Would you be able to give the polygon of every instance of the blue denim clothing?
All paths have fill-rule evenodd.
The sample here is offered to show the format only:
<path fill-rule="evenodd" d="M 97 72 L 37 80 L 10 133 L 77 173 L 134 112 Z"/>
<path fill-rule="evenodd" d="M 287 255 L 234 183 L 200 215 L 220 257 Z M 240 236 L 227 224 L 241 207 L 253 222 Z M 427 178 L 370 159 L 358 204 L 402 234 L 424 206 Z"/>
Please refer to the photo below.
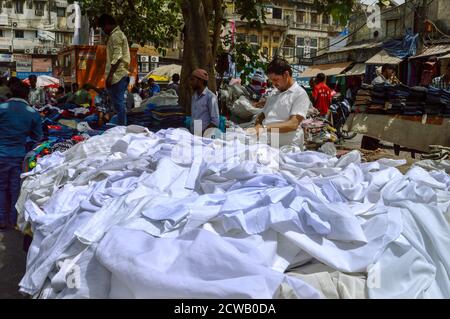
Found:
<path fill-rule="evenodd" d="M 24 157 L 26 153 L 25 147 L 27 142 L 27 137 L 31 137 L 35 141 L 39 141 L 42 137 L 42 121 L 39 113 L 32 108 L 25 100 L 12 98 L 6 103 L 0 104 L 0 126 L 1 130 L 0 139 L 0 158 L 7 157 Z"/>
<path fill-rule="evenodd" d="M 161 89 L 159 85 L 155 83 L 155 85 L 154 83 L 151 87 L 150 86 L 148 90 L 149 92 L 149 96 L 152 97 L 153 97 L 155 94 L 160 93 Z"/>
<path fill-rule="evenodd" d="M 127 89 L 130 79 L 128 76 L 121 78 L 121 80 L 113 85 L 107 89 L 111 99 L 111 102 L 118 115 L 118 124 L 122 126 L 128 125 L 127 124 L 126 106 L 125 101 L 125 93 Z"/>
<path fill-rule="evenodd" d="M 15 207 L 20 191 L 20 176 L 23 157 L 0 157 L 0 224 L 8 223 L 15 226 L 17 222 L 17 212 Z"/>

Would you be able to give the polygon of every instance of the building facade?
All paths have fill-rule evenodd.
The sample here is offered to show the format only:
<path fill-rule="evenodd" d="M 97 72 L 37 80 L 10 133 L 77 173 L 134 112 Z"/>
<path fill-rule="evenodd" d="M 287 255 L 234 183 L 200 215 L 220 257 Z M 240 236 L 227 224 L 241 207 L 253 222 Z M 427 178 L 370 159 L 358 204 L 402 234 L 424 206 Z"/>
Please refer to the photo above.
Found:
<path fill-rule="evenodd" d="M 238 41 L 245 41 L 260 49 L 262 54 L 269 60 L 276 56 L 282 56 L 293 64 L 302 64 L 303 60 L 309 60 L 327 49 L 329 45 L 329 39 L 338 35 L 344 28 L 330 16 L 325 14 L 319 14 L 314 6 L 314 0 L 275 0 L 266 2 L 261 11 L 265 16 L 266 22 L 261 29 L 250 28 L 245 21 L 240 21 L 239 17 L 235 12 L 233 1 L 228 1 L 227 12 L 227 19 L 235 21 L 236 27 L 236 36 Z"/>
<path fill-rule="evenodd" d="M 28 0 L 9 0 L 0 2 L 0 73 L 5 74 L 16 75 L 21 78 L 27 77 L 29 73 L 48 74 L 52 74 L 54 65 L 58 52 L 64 47 L 72 44 L 74 29 L 70 27 L 69 18 L 72 13 L 67 11 L 68 3 L 64 0 L 48 0 L 44 1 L 40 0 L 36 1 Z"/>

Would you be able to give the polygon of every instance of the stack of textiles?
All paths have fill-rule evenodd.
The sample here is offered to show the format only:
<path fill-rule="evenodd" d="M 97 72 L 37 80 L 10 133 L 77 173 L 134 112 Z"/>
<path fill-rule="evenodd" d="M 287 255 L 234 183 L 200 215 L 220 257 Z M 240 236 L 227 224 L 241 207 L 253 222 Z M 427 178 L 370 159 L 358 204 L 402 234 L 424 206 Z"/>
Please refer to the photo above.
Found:
<path fill-rule="evenodd" d="M 404 109 L 404 114 L 407 115 L 423 115 L 425 111 L 425 103 L 427 95 L 427 91 L 429 91 L 424 87 L 417 86 L 415 87 L 411 87 L 410 90 L 410 94 L 406 102 L 406 106 Z"/>
<path fill-rule="evenodd" d="M 426 110 L 427 114 L 434 115 L 439 115 L 443 113 L 447 106 L 447 99 L 444 94 L 443 91 L 445 90 L 438 89 L 433 87 L 429 87 L 428 92 L 426 99 Z"/>
<path fill-rule="evenodd" d="M 127 116 L 129 125 L 137 125 L 145 127 L 149 129 L 154 132 L 156 132 L 162 129 L 177 128 L 184 127 L 185 115 L 181 106 L 177 105 L 166 105 L 156 106 L 152 104 L 147 106 L 146 110 L 139 112 L 130 112 Z"/>
<path fill-rule="evenodd" d="M 155 107 L 151 112 L 152 120 L 152 124 L 151 131 L 158 131 L 162 129 L 175 128 L 179 128 L 184 126 L 184 121 L 185 115 L 182 108 L 178 105 L 166 105 L 162 106 Z"/>
<path fill-rule="evenodd" d="M 395 86 L 387 87 L 386 91 L 387 95 L 387 101 L 389 105 L 386 111 L 389 114 L 402 114 L 404 109 L 406 106 L 407 98 L 410 96 L 411 92 L 410 88 L 404 85 L 400 84 Z"/>
<path fill-rule="evenodd" d="M 450 91 L 444 90 L 442 90 L 442 98 L 446 101 L 446 105 L 444 111 L 443 109 L 442 115 L 447 118 L 450 118 Z"/>
<path fill-rule="evenodd" d="M 364 84 L 360 90 L 358 90 L 355 100 L 354 107 L 354 111 L 358 113 L 363 112 L 365 112 L 368 106 L 371 102 L 371 94 L 372 86 L 365 85 Z"/>
<path fill-rule="evenodd" d="M 385 112 L 387 97 L 387 91 L 388 85 L 383 83 L 384 84 L 378 84 L 374 85 L 371 94 L 371 102 L 367 110 L 368 113 L 382 114 L 386 113 Z"/>
<path fill-rule="evenodd" d="M 43 119 L 43 127 L 44 139 L 54 138 L 65 139 L 69 139 L 73 136 L 78 134 L 77 130 L 65 125 L 55 122 L 48 118 Z"/>

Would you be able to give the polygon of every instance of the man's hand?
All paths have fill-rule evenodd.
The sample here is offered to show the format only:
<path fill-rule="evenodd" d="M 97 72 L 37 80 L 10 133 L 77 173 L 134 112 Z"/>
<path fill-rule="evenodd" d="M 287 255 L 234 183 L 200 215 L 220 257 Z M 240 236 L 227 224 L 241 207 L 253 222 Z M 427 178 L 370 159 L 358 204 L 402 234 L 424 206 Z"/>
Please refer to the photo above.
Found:
<path fill-rule="evenodd" d="M 265 106 L 266 102 L 266 100 L 265 99 L 261 99 L 260 101 L 253 103 L 253 106 L 256 108 L 263 108 Z"/>
<path fill-rule="evenodd" d="M 256 124 L 255 127 L 248 128 L 246 131 L 246 133 L 250 135 L 255 135 L 255 133 L 257 137 L 261 137 L 260 136 L 263 132 L 264 129 L 262 125 L 260 124 Z"/>

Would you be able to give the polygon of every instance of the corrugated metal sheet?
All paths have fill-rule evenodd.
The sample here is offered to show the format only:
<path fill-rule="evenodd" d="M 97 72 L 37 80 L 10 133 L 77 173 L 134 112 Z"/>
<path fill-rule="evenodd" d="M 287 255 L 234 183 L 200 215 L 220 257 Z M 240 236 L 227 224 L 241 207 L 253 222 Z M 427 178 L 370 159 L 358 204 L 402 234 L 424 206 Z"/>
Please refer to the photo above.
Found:
<path fill-rule="evenodd" d="M 366 64 L 382 65 L 387 64 L 396 65 L 402 62 L 404 60 L 399 58 L 391 56 L 383 49 L 378 53 L 367 61 L 366 60 Z"/>
<path fill-rule="evenodd" d="M 445 54 L 450 52 L 450 44 L 436 44 L 438 45 L 433 45 L 429 47 L 424 50 L 419 54 L 413 57 L 410 58 L 412 59 L 434 56 L 435 55 L 439 56 L 440 55 Z"/>
<path fill-rule="evenodd" d="M 329 64 L 315 65 L 310 67 L 303 72 L 300 76 L 303 77 L 314 77 L 319 73 L 323 73 L 327 76 L 337 75 L 341 73 L 347 69 L 353 62 L 345 62 L 343 63 Z"/>
<path fill-rule="evenodd" d="M 366 70 L 366 65 L 362 63 L 359 63 L 354 66 L 350 70 L 345 73 L 346 76 L 354 76 L 361 75 L 365 74 Z"/>
<path fill-rule="evenodd" d="M 349 51 L 361 49 L 369 49 L 379 47 L 381 47 L 383 43 L 381 42 L 377 42 L 379 43 L 366 43 L 358 45 L 348 46 L 331 51 L 330 49 L 329 53 L 336 53 Z"/>

